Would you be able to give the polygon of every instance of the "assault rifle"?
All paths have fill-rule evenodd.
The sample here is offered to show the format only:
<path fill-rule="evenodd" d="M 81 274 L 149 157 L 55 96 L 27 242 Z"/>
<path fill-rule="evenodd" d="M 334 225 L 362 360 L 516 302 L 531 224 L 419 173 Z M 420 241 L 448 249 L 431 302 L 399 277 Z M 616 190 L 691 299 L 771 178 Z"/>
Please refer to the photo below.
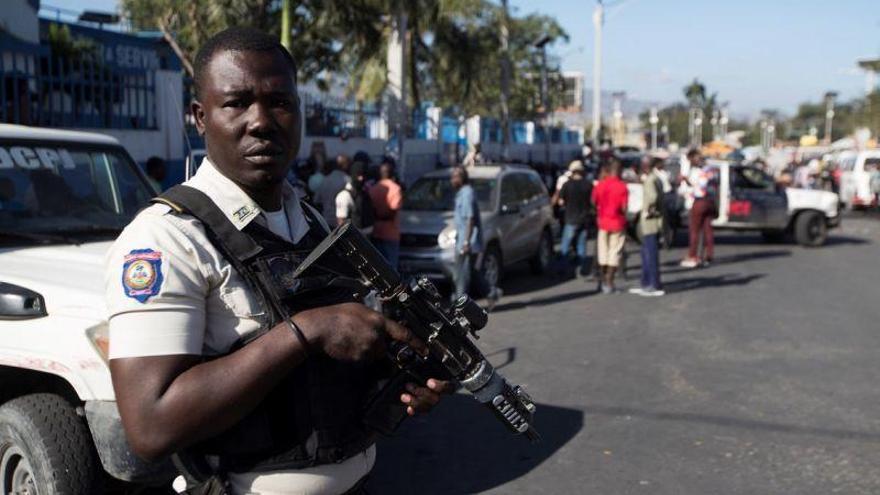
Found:
<path fill-rule="evenodd" d="M 405 409 L 398 400 L 407 382 L 418 381 L 423 387 L 428 377 L 452 378 L 468 390 L 477 401 L 488 407 L 512 433 L 523 434 L 534 443 L 541 438 L 533 427 L 534 403 L 521 387 L 511 385 L 492 366 L 469 337 L 479 338 L 477 332 L 487 325 L 488 314 L 469 297 L 464 296 L 449 305 L 426 277 L 415 277 L 404 283 L 399 275 L 361 232 L 349 222 L 336 228 L 299 266 L 293 275 L 294 280 L 320 259 L 324 267 L 342 262 L 355 272 L 358 282 L 366 288 L 376 292 L 386 312 L 413 332 L 428 348 L 428 356 L 421 356 L 409 346 L 396 341 L 389 344 L 389 356 L 399 369 L 368 406 L 366 423 L 384 434 L 392 433 L 406 416 Z"/>

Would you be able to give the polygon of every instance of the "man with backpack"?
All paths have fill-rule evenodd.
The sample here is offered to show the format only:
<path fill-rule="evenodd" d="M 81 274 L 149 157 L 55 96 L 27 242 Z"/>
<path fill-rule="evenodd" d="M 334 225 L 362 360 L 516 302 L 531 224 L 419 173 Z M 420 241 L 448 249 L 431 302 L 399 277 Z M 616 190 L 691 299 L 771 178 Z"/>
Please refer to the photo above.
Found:
<path fill-rule="evenodd" d="M 351 221 L 353 225 L 366 235 L 371 235 L 374 219 L 374 214 L 370 196 L 364 190 L 364 185 L 366 169 L 365 164 L 360 161 L 355 161 L 350 168 L 350 180 L 335 198 L 337 225 L 341 225 L 347 221 Z"/>

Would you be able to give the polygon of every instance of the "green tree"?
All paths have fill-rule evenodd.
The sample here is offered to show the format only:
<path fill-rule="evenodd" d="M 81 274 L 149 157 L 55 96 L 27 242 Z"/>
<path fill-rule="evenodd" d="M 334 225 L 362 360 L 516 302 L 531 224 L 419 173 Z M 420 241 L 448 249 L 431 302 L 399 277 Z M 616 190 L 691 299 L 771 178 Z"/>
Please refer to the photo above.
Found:
<path fill-rule="evenodd" d="M 380 100 L 387 86 L 387 47 L 391 32 L 391 13 L 404 12 L 408 18 L 408 34 L 406 42 L 409 81 L 408 104 L 417 108 L 423 100 L 431 100 L 443 107 L 469 114 L 497 114 L 500 89 L 497 71 L 486 69 L 500 67 L 500 42 L 497 34 L 502 15 L 500 6 L 487 0 L 298 0 L 291 4 L 292 53 L 299 65 L 299 77 L 305 81 L 315 80 L 320 88 L 327 88 L 334 77 L 344 80 L 351 95 L 359 102 L 375 102 Z M 234 25 L 249 25 L 280 36 L 280 3 L 270 0 L 122 0 L 122 8 L 135 28 L 159 30 L 182 60 L 186 71 L 192 75 L 192 61 L 199 46 L 213 33 Z M 540 67 L 532 43 L 543 34 L 567 42 L 568 36 L 553 17 L 530 15 L 522 17 L 511 16 L 509 41 L 512 72 L 510 108 L 513 118 L 528 118 L 536 115 Z M 551 106 L 562 85 L 558 65 L 554 63 L 549 71 Z"/>

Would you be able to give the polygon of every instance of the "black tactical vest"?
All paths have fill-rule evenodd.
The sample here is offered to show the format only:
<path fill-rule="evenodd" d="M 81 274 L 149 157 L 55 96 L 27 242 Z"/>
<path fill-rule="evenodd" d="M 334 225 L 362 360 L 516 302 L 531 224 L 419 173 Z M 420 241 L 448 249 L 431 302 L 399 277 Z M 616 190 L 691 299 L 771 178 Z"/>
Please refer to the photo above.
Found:
<path fill-rule="evenodd" d="M 296 469 L 323 464 L 340 462 L 363 451 L 375 442 L 376 434 L 363 425 L 363 415 L 366 403 L 375 392 L 379 374 L 375 365 L 339 362 L 322 355 L 312 355 L 285 378 L 254 411 L 226 432 L 199 444 L 178 455 L 178 459 L 190 473 L 208 474 Z M 253 341 L 289 316 L 306 309 L 354 300 L 351 288 L 334 283 L 350 274 L 337 272 L 345 264 L 329 261 L 306 272 L 304 277 L 291 279 L 290 274 L 328 233 L 308 205 L 302 205 L 309 228 L 308 233 L 294 245 L 279 237 L 254 221 L 239 232 L 207 195 L 191 187 L 178 185 L 153 200 L 169 206 L 178 214 L 190 215 L 201 221 L 209 239 L 246 281 L 269 317 L 265 326 L 255 333 L 243 336 L 230 352 Z"/>

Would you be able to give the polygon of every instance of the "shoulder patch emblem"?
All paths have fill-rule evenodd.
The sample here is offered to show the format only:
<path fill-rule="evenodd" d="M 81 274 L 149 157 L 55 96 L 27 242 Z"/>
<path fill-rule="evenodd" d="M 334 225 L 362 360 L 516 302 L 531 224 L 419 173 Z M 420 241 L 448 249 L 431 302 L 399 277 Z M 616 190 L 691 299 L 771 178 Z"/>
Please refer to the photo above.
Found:
<path fill-rule="evenodd" d="M 158 294 L 163 282 L 163 276 L 161 270 L 161 261 L 162 253 L 149 249 L 140 249 L 131 251 L 124 259 L 122 282 L 126 296 L 133 298 L 144 304 L 151 297 Z"/>

